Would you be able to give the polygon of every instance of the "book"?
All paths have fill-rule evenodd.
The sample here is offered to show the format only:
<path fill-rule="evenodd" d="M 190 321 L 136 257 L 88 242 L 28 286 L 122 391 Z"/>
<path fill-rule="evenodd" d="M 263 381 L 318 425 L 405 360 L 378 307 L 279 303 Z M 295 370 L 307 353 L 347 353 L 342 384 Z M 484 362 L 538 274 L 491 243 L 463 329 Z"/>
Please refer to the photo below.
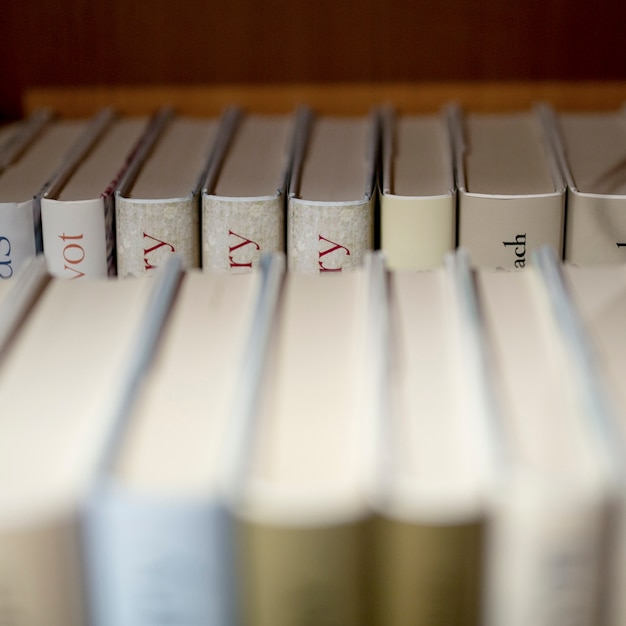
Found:
<path fill-rule="evenodd" d="M 375 562 L 376 624 L 434 626 L 453 624 L 460 626 L 483 624 L 483 584 L 486 574 L 484 547 L 490 527 L 489 499 L 495 485 L 498 468 L 493 404 L 480 349 L 472 295 L 472 277 L 467 261 L 448 252 L 443 265 L 429 271 L 393 270 L 389 272 L 388 303 L 388 373 L 386 379 L 386 405 L 378 416 L 377 449 L 378 478 L 371 493 L 376 515 Z"/>
<path fill-rule="evenodd" d="M 43 254 L 27 259 L 22 265 L 14 279 L 10 281 L 0 281 L 0 360 L 8 350 L 18 331 L 48 283 L 50 276 Z"/>
<path fill-rule="evenodd" d="M 3 171 L 10 165 L 17 160 L 41 131 L 43 127 L 54 118 L 54 114 L 48 109 L 37 109 L 29 116 L 17 122 L 6 124 L 0 127 L 0 172 Z"/>
<path fill-rule="evenodd" d="M 19 128 L 19 124 L 16 122 L 6 122 L 0 125 L 0 154 L 4 155 L 4 154 L 8 149 L 13 138 L 16 134 Z M 4 164 L 0 166 L 4 170 L 7 161 L 3 156 L 0 162 Z"/>
<path fill-rule="evenodd" d="M 531 110 L 500 113 L 463 113 L 459 107 L 451 106 L 449 112 L 452 121 L 454 137 L 458 202 L 458 236 L 457 245 L 468 250 L 474 263 L 481 267 L 499 267 L 507 269 L 524 269 L 528 263 L 530 252 L 544 245 L 550 245 L 562 256 L 563 250 L 565 207 L 565 183 L 555 156 L 546 117 L 541 106 Z"/>
<path fill-rule="evenodd" d="M 375 111 L 368 116 L 340 117 L 309 114 L 296 145 L 292 178 L 290 183 L 287 212 L 287 265 L 289 270 L 313 274 L 335 272 L 361 265 L 367 251 L 374 248 L 376 187 L 376 177 L 379 140 L 379 114 Z"/>
<path fill-rule="evenodd" d="M 376 283 L 372 275 L 377 265 L 365 261 L 364 266 L 325 276 L 287 272 L 268 353 L 245 461 L 233 487 L 232 509 L 236 524 L 237 572 L 240 583 L 241 624 L 282 626 L 305 623 L 325 623 L 362 626 L 371 622 L 368 588 L 371 578 L 368 550 L 372 518 L 365 492 L 369 471 L 368 421 L 363 418 L 376 402 L 372 396 L 374 374 L 368 369 L 370 348 L 369 312 Z"/>
<path fill-rule="evenodd" d="M 384 251 L 389 269 L 425 269 L 442 266 L 445 253 L 455 249 L 456 244 L 456 194 L 450 129 L 446 115 L 426 114 L 419 115 L 399 114 L 387 107 L 382 118 L 382 185 L 380 191 L 380 248 Z"/>
<path fill-rule="evenodd" d="M 128 169 L 115 194 L 117 269 L 119 276 L 137 276 L 151 272 L 174 253 L 181 256 L 185 268 L 201 267 L 200 194 L 209 166 L 218 126 L 218 119 L 176 115 L 172 109 L 166 107 L 156 114 L 132 166 Z"/>
<path fill-rule="evenodd" d="M 11 622 L 18 616 L 21 623 L 57 626 L 81 626 L 86 623 L 86 589 L 84 577 L 81 515 L 105 457 L 151 353 L 180 277 L 180 261 L 174 258 L 153 280 L 118 281 L 104 278 L 87 281 L 52 280 L 41 295 L 0 364 L 0 396 L 4 408 L 0 414 L 0 576 L 3 621 Z"/>
<path fill-rule="evenodd" d="M 175 624 L 229 626 L 236 623 L 234 555 L 228 497 L 231 466 L 244 442 L 251 408 L 239 404 L 246 385 L 253 394 L 265 348 L 258 341 L 272 321 L 285 259 L 275 254 L 247 274 L 232 276 L 226 273 L 194 270 L 186 271 L 152 362 L 116 445 L 111 451 L 97 491 L 92 496 L 87 517 L 87 544 L 91 583 L 92 623 L 96 626 L 140 626 L 168 621 Z"/>
<path fill-rule="evenodd" d="M 567 214 L 564 258 L 569 262 L 581 265 L 614 263 L 626 260 L 626 179 L 624 172 L 626 157 L 626 109 L 611 111 L 581 112 L 555 112 L 551 111 L 556 149 L 567 183 Z"/>
<path fill-rule="evenodd" d="M 487 541 L 486 624 L 518 626 L 528 623 L 550 625 L 574 621 L 581 625 L 594 626 L 600 623 L 602 574 L 605 565 L 604 536 L 609 523 L 613 481 L 604 446 L 597 432 L 595 411 L 588 398 L 585 380 L 580 377 L 576 345 L 562 334 L 561 328 L 566 322 L 549 302 L 555 292 L 552 283 L 546 280 L 540 265 L 534 261 L 525 272 L 500 272 L 484 269 L 476 271 L 476 282 L 492 378 L 497 400 L 503 463 L 499 483 L 492 494 L 490 528 Z"/>
<path fill-rule="evenodd" d="M 626 602 L 623 591 L 626 580 L 626 513 L 624 483 L 626 472 L 625 458 L 626 434 L 626 397 L 622 383 L 625 363 L 623 354 L 624 344 L 623 320 L 626 309 L 626 275 L 623 263 L 597 264 L 582 266 L 566 263 L 561 266 L 555 264 L 547 266 L 551 271 L 551 293 L 560 296 L 560 316 L 563 320 L 562 331 L 576 337 L 577 354 L 584 366 L 578 378 L 580 384 L 590 388 L 586 398 L 595 415 L 596 434 L 602 439 L 606 449 L 606 457 L 615 478 L 610 522 L 605 530 L 605 552 L 608 558 L 603 567 L 601 623 L 613 626 L 626 625 Z"/>
<path fill-rule="evenodd" d="M 83 144 L 75 148 L 81 154 L 71 162 L 68 169 L 60 171 L 43 196 L 41 202 L 42 224 L 44 250 L 50 271 L 53 275 L 65 278 L 76 279 L 116 275 L 114 191 L 129 166 L 148 121 L 147 117 L 120 117 L 111 109 L 105 109 L 94 120 L 82 138 Z"/>
<path fill-rule="evenodd" d="M 41 216 L 41 197 L 58 171 L 69 157 L 70 149 L 88 123 L 83 119 L 64 119 L 37 124 L 26 129 L 28 141 L 22 142 L 23 136 L 18 138 L 4 155 L 7 164 L 0 174 L 0 279 L 12 278 L 27 259 L 43 251 Z"/>
<path fill-rule="evenodd" d="M 293 160 L 294 140 L 297 135 L 295 114 L 272 115 L 250 114 L 234 109 L 230 113 L 230 121 L 222 127 L 227 135 L 219 142 L 202 194 L 202 267 L 209 270 L 236 272 L 248 271 L 258 264 L 263 252 L 285 252 L 285 220 L 287 188 Z"/>

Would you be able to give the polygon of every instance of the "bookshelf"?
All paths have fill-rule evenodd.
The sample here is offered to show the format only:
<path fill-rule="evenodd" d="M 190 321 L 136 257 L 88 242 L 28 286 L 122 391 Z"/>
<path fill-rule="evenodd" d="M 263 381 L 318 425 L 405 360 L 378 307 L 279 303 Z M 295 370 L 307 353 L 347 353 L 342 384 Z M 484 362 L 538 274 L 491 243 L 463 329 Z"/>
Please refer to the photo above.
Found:
<path fill-rule="evenodd" d="M 375 104 L 391 102 L 402 112 L 422 112 L 435 111 L 447 102 L 455 101 L 470 110 L 483 111 L 502 111 L 526 108 L 539 101 L 549 102 L 557 109 L 575 111 L 612 109 L 626 103 L 626 81 L 595 81 L 481 81 L 320 83 L 175 85 L 75 86 L 35 87 L 26 90 L 22 97 L 22 107 L 25 114 L 39 107 L 48 106 L 64 116 L 90 115 L 101 106 L 114 105 L 121 113 L 130 114 L 150 113 L 162 104 L 171 104 L 184 114 L 209 115 L 219 114 L 225 106 L 235 103 L 256 112 L 269 113 L 290 111 L 299 104 L 307 103 L 321 113 L 344 114 L 364 114 Z"/>

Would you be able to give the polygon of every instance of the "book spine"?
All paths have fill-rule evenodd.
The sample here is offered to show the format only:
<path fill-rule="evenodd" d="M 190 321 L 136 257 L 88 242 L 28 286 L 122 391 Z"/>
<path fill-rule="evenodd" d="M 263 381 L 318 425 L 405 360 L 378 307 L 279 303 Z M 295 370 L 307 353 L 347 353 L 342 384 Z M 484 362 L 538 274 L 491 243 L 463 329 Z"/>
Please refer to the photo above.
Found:
<path fill-rule="evenodd" d="M 162 623 L 183 624 L 190 626 L 228 626 L 234 623 L 233 560 L 229 517 L 224 509 L 201 503 L 169 502 L 133 496 L 116 489 L 110 489 L 95 495 L 85 514 L 85 550 L 90 591 L 91 621 L 95 626 L 149 626 Z"/>
<path fill-rule="evenodd" d="M 311 274 L 337 272 L 362 265 L 367 251 L 374 248 L 374 202 L 373 198 L 357 203 L 324 203 L 310 204 L 291 196 L 288 206 L 287 229 L 287 266 L 289 270 Z"/>
<path fill-rule="evenodd" d="M 565 237 L 565 260 L 578 265 L 594 265 L 625 262 L 626 258 L 626 196 L 604 196 L 583 194 L 568 188 L 568 213 Z"/>
<path fill-rule="evenodd" d="M 375 568 L 377 597 L 376 602 L 376 624 L 388 626 L 478 626 L 481 622 L 481 582 L 483 574 L 483 547 L 487 526 L 481 522 L 445 525 L 427 525 L 381 517 L 376 520 L 377 556 Z"/>
<path fill-rule="evenodd" d="M 570 498 L 555 493 L 540 495 L 542 487 L 536 484 L 532 489 L 534 493 L 522 493 L 517 489 L 510 499 L 504 497 L 496 507 L 496 521 L 491 526 L 488 547 L 487 615 L 486 624 L 490 626 L 522 626 L 531 623 L 537 626 L 597 626 L 600 562 L 605 511 L 600 501 L 592 497 L 582 500 L 579 493 Z"/>
<path fill-rule="evenodd" d="M 444 254 L 455 249 L 456 229 L 456 208 L 454 194 L 437 198 L 411 198 L 397 197 L 387 194 L 381 194 L 381 248 L 384 252 L 390 269 L 428 269 L 443 265 Z"/>
<path fill-rule="evenodd" d="M 28 258 L 34 256 L 37 252 L 35 234 L 35 198 L 22 203 L 0 203 L 0 280 L 13 278 Z"/>
<path fill-rule="evenodd" d="M 181 257 L 184 268 L 195 268 L 200 266 L 200 219 L 197 195 L 182 199 L 167 201 L 140 201 L 118 195 L 115 200 L 116 222 L 117 269 L 119 276 L 138 276 L 150 273 L 165 262 L 168 257 L 175 253 Z"/>
<path fill-rule="evenodd" d="M 565 193 L 533 197 L 492 197 L 473 195 L 459 190 L 459 225 L 458 246 L 467 250 L 476 266 L 520 270 L 529 265 L 531 252 L 545 245 L 551 245 L 561 258 L 563 251 Z"/>
<path fill-rule="evenodd" d="M 80 557 L 80 543 L 77 522 L 70 514 L 64 516 L 50 517 L 36 524 L 26 522 L 22 525 L 4 521 L 0 536 L 0 624 L 26 626 L 80 626 L 85 625 L 83 580 Z"/>
<path fill-rule="evenodd" d="M 371 571 L 367 546 L 372 527 L 369 519 L 319 527 L 280 527 L 244 520 L 239 522 L 236 538 L 239 553 L 237 562 L 240 568 L 236 573 L 241 582 L 241 596 L 239 602 L 243 625 L 268 626 L 290 626 L 303 625 L 328 626 L 338 624 L 345 626 L 366 626 L 371 623 L 368 588 Z"/>
<path fill-rule="evenodd" d="M 258 265 L 261 255 L 266 252 L 283 252 L 285 245 L 285 218 L 284 195 L 266 199 L 230 199 L 204 194 L 202 198 L 202 267 L 206 269 L 234 273 L 250 270 Z"/>
<path fill-rule="evenodd" d="M 44 197 L 41 202 L 44 253 L 51 274 L 60 278 L 79 279 L 86 277 L 106 277 L 110 272 L 108 257 L 108 251 L 110 236 L 107 236 L 107 213 L 106 200 L 102 198 L 84 201 L 62 201 Z"/>

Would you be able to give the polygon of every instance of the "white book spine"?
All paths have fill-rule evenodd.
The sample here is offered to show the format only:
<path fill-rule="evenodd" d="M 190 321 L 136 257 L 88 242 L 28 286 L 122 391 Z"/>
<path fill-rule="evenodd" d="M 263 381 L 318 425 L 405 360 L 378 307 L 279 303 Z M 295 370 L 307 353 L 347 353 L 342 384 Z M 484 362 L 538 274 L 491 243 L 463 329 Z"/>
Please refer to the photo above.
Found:
<path fill-rule="evenodd" d="M 42 201 L 42 224 L 44 251 L 50 273 L 54 276 L 73 279 L 87 277 L 106 277 L 109 273 L 107 249 L 107 240 L 111 240 L 107 233 L 107 211 L 106 202 L 103 198 L 81 201 L 62 201 L 44 197 Z"/>
<path fill-rule="evenodd" d="M 581 304 L 577 304 L 570 286 L 564 276 L 564 268 L 550 248 L 542 248 L 533 259 L 542 280 L 542 284 L 555 316 L 559 321 L 559 329 L 575 369 L 575 383 L 581 392 L 581 404 L 587 407 L 589 437 L 598 447 L 606 476 L 605 485 L 604 517 L 601 523 L 602 544 L 597 547 L 595 570 L 596 579 L 594 589 L 599 592 L 597 599 L 598 613 L 592 624 L 600 623 L 609 626 L 626 626 L 626 600 L 623 592 L 626 580 L 626 502 L 624 495 L 623 482 L 626 470 L 624 456 L 623 419 L 610 388 L 609 379 L 597 349 L 601 342 L 598 336 L 594 337 L 593 328 L 587 326 Z"/>
<path fill-rule="evenodd" d="M 285 225 L 283 194 L 266 198 L 226 198 L 204 194 L 202 200 L 202 265 L 204 269 L 236 273 L 250 270 L 257 265 L 263 252 L 284 252 Z"/>
<path fill-rule="evenodd" d="M 161 501 L 157 499 L 142 498 L 111 488 L 96 492 L 86 512 L 85 548 L 90 587 L 91 621 L 96 626 L 149 626 L 162 623 L 183 624 L 190 626 L 227 626 L 234 623 L 233 582 L 230 521 L 225 509 L 210 504 Z"/>
<path fill-rule="evenodd" d="M 583 473 L 580 467 L 565 466 L 535 473 L 527 467 L 511 471 L 510 480 L 504 483 L 494 499 L 494 516 L 488 548 L 490 557 L 489 567 L 487 617 L 487 626 L 520 626 L 530 624 L 541 626 L 596 626 L 600 623 L 602 576 L 605 566 L 605 537 L 608 526 L 612 487 L 611 465 L 600 432 L 592 377 L 585 375 L 587 365 L 572 310 L 557 279 L 559 262 L 553 248 L 545 247 L 533 255 L 533 269 L 549 316 L 561 356 L 560 362 L 567 366 L 568 386 L 572 395 L 568 410 L 572 412 L 566 423 L 584 442 L 584 453 L 577 456 L 579 464 L 587 463 L 587 472 Z"/>
<path fill-rule="evenodd" d="M 490 558 L 487 566 L 489 574 L 487 585 L 487 626 L 528 626 L 597 626 L 597 605 L 604 508 L 599 495 L 574 493 L 569 497 L 562 493 L 542 491 L 541 485 L 534 484 L 529 490 L 513 489 L 495 505 L 496 522 L 491 526 L 488 542 Z"/>
<path fill-rule="evenodd" d="M 0 203 L 0 280 L 12 278 L 20 269 L 26 260 L 36 254 L 35 213 L 35 198 L 21 203 Z"/>
<path fill-rule="evenodd" d="M 139 276 L 150 272 L 164 263 L 169 256 L 176 253 L 181 257 L 184 268 L 200 267 L 200 219 L 197 193 L 186 198 L 167 200 L 139 200 L 128 198 L 118 194 L 115 199 L 117 244 L 117 270 L 119 276 Z"/>

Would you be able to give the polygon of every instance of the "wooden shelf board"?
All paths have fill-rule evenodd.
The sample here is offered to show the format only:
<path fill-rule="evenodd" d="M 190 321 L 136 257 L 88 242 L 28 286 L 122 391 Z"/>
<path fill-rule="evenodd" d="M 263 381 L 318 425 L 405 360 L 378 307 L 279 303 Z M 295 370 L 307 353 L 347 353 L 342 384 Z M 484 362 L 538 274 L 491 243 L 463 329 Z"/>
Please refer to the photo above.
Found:
<path fill-rule="evenodd" d="M 193 115 L 216 115 L 228 104 L 238 104 L 252 111 L 269 113 L 290 111 L 299 104 L 307 103 L 321 113 L 336 114 L 361 114 L 367 112 L 372 106 L 390 101 L 402 112 L 429 112 L 438 110 L 446 102 L 455 101 L 470 110 L 491 111 L 525 108 L 538 101 L 545 101 L 562 110 L 596 110 L 616 108 L 626 102 L 626 82 L 591 81 L 587 82 L 467 82 L 292 84 L 198 85 L 164 85 L 41 87 L 29 89 L 23 95 L 24 114 L 45 105 L 65 116 L 89 115 L 102 106 L 111 105 L 126 114 L 146 114 L 165 104 L 174 105 L 181 113 Z"/>

